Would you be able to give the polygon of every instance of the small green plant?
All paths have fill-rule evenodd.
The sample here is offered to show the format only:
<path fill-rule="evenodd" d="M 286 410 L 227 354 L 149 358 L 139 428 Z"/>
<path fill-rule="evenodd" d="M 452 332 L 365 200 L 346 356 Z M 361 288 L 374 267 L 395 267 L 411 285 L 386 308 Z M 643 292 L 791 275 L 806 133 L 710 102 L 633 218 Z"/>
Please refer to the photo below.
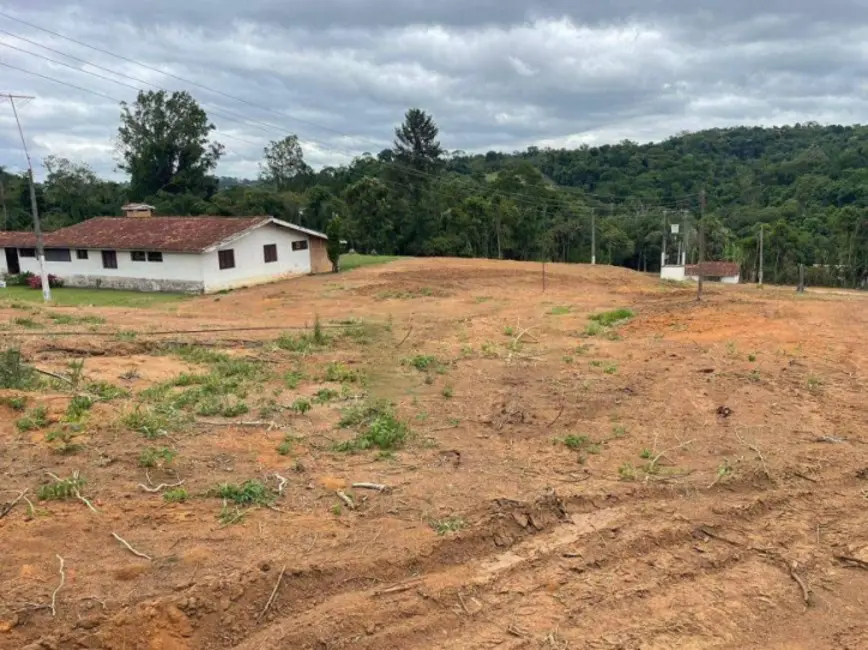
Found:
<path fill-rule="evenodd" d="M 218 515 L 218 519 L 223 527 L 240 523 L 246 516 L 246 510 L 238 506 L 231 507 L 225 502 Z"/>
<path fill-rule="evenodd" d="M 616 374 L 618 370 L 618 366 L 615 364 L 609 364 L 604 367 L 604 373 L 607 374 L 611 375 Z"/>
<path fill-rule="evenodd" d="M 23 362 L 19 348 L 10 347 L 0 351 L 0 388 L 25 390 L 35 387 L 39 381 L 36 373 L 32 367 Z"/>
<path fill-rule="evenodd" d="M 653 458 L 653 453 L 650 449 L 644 448 L 640 453 L 640 458 L 647 460 L 649 460 Z"/>
<path fill-rule="evenodd" d="M 136 340 L 137 336 L 137 332 L 133 331 L 125 330 L 121 330 L 116 333 L 116 337 L 119 341 L 130 342 Z"/>
<path fill-rule="evenodd" d="M 304 373 L 299 370 L 293 370 L 285 373 L 284 378 L 284 382 L 287 388 L 293 390 L 297 389 L 298 385 L 305 377 Z"/>
<path fill-rule="evenodd" d="M 341 452 L 353 452 L 376 448 L 382 450 L 393 450 L 403 446 L 410 434 L 409 430 L 406 424 L 397 418 L 390 404 L 383 402 L 376 402 L 352 409 L 344 413 L 340 423 L 341 427 L 365 425 L 364 431 L 351 440 L 335 445 L 334 450 Z"/>
<path fill-rule="evenodd" d="M 139 405 L 133 410 L 124 415 L 121 419 L 121 424 L 133 431 L 140 433 L 147 439 L 152 440 L 166 435 L 175 429 L 185 420 L 172 404 L 158 404 L 151 407 Z"/>
<path fill-rule="evenodd" d="M 74 390 L 77 390 L 80 385 L 83 378 L 84 368 L 84 360 L 82 359 L 70 361 L 68 364 L 69 374 L 69 381 Z"/>
<path fill-rule="evenodd" d="M 588 364 L 592 367 L 601 367 L 603 366 L 603 362 L 599 360 L 593 360 Z"/>
<path fill-rule="evenodd" d="M 467 358 L 472 356 L 474 351 L 471 345 L 466 344 L 461 346 L 460 355 L 463 358 Z"/>
<path fill-rule="evenodd" d="M 264 420 L 272 418 L 279 412 L 280 408 L 274 399 L 269 399 L 259 406 L 259 417 Z"/>
<path fill-rule="evenodd" d="M 461 517 L 448 517 L 448 518 L 437 520 L 431 520 L 429 523 L 430 526 L 437 534 L 442 536 L 452 532 L 457 532 L 465 528 L 466 528 L 466 523 Z"/>
<path fill-rule="evenodd" d="M 572 450 L 577 451 L 582 449 L 590 444 L 590 440 L 587 436 L 581 435 L 582 436 L 570 435 L 562 440 L 563 445 Z"/>
<path fill-rule="evenodd" d="M 220 484 L 208 494 L 215 496 L 240 506 L 270 505 L 274 501 L 274 496 L 263 483 L 254 479 L 246 481 L 240 485 L 228 483 Z"/>
<path fill-rule="evenodd" d="M 452 387 L 447 385 L 448 386 L 444 386 L 441 392 L 444 398 L 449 399 L 453 398 L 453 389 Z"/>
<path fill-rule="evenodd" d="M 27 397 L 9 397 L 0 399 L 0 404 L 4 404 L 16 411 L 23 411 L 26 409 L 27 401 Z"/>
<path fill-rule="evenodd" d="M 599 335 L 603 333 L 605 329 L 602 325 L 596 322 L 591 322 L 586 325 L 583 332 L 583 336 L 588 337 L 594 337 Z"/>
<path fill-rule="evenodd" d="M 482 353 L 485 358 L 497 358 L 500 356 L 495 344 L 489 341 L 486 341 L 482 344 L 481 349 Z"/>
<path fill-rule="evenodd" d="M 227 418 L 234 418 L 249 412 L 249 407 L 243 402 L 236 402 L 232 403 L 228 403 L 221 406 L 220 413 L 221 416 Z"/>
<path fill-rule="evenodd" d="M 119 398 L 127 397 L 131 394 L 128 391 L 105 381 L 89 382 L 86 387 L 89 392 L 95 395 L 102 401 L 110 401 Z"/>
<path fill-rule="evenodd" d="M 760 383 L 761 379 L 761 375 L 759 370 L 754 369 L 749 373 L 748 378 L 752 383 Z"/>
<path fill-rule="evenodd" d="M 81 395 L 77 395 L 73 397 L 68 405 L 66 412 L 66 420 L 69 422 L 78 422 L 91 408 L 93 404 L 93 400 L 89 396 Z"/>
<path fill-rule="evenodd" d="M 289 408 L 300 415 L 304 415 L 309 412 L 312 408 L 312 404 L 310 400 L 303 398 L 299 398 L 293 402 L 293 403 Z"/>
<path fill-rule="evenodd" d="M 474 298 L 474 302 L 477 304 L 481 304 L 492 300 L 494 299 L 490 296 L 478 296 Z"/>
<path fill-rule="evenodd" d="M 56 452 L 62 455 L 69 455 L 74 454 L 81 450 L 83 446 L 74 442 L 75 437 L 78 435 L 78 430 L 73 428 L 62 428 L 48 433 L 45 437 L 46 442 L 51 443 L 59 443 L 54 448 Z"/>
<path fill-rule="evenodd" d="M 139 466 L 146 468 L 162 468 L 171 465 L 177 456 L 177 452 L 165 447 L 158 449 L 148 447 L 141 451 L 139 457 Z"/>
<path fill-rule="evenodd" d="M 184 344 L 173 348 L 174 354 L 183 360 L 189 363 L 202 364 L 216 364 L 230 361 L 230 357 L 225 353 L 216 351 L 206 347 L 193 344 Z"/>
<path fill-rule="evenodd" d="M 341 505 L 336 503 L 330 508 L 330 511 L 333 515 L 337 516 L 341 516 L 342 512 L 342 510 Z"/>
<path fill-rule="evenodd" d="M 565 315 L 571 312 L 571 306 L 554 306 L 549 312 L 549 314 L 554 315 Z"/>
<path fill-rule="evenodd" d="M 611 327 L 629 320 L 634 317 L 634 312 L 627 308 L 620 308 L 615 310 L 588 315 L 589 320 L 598 323 L 604 327 Z"/>
<path fill-rule="evenodd" d="M 41 324 L 30 318 L 20 317 L 16 317 L 10 320 L 12 324 L 23 328 L 30 329 L 38 329 L 43 327 Z"/>
<path fill-rule="evenodd" d="M 330 362 L 327 367 L 324 377 L 325 381 L 341 383 L 352 383 L 359 382 L 361 378 L 359 370 L 349 368 L 345 365 L 339 362 Z"/>
<path fill-rule="evenodd" d="M 425 355 L 417 355 L 411 358 L 406 359 L 404 363 L 411 366 L 420 371 L 426 371 L 439 363 L 435 356 Z"/>
<path fill-rule="evenodd" d="M 319 404 L 324 404 L 336 399 L 340 396 L 339 392 L 333 389 L 327 388 L 322 388 L 317 391 L 314 397 L 313 402 Z"/>
<path fill-rule="evenodd" d="M 627 432 L 626 428 L 621 425 L 614 425 L 613 428 L 612 434 L 614 438 L 622 438 L 626 436 Z"/>
<path fill-rule="evenodd" d="M 735 342 L 729 340 L 726 344 L 727 355 L 732 358 L 736 358 L 738 355 L 738 350 Z"/>
<path fill-rule="evenodd" d="M 173 488 L 163 493 L 163 498 L 166 503 L 181 503 L 186 502 L 189 497 L 187 490 L 181 487 L 182 488 Z"/>
<path fill-rule="evenodd" d="M 568 355 L 564 355 L 562 358 L 563 362 L 568 365 L 573 363 L 574 362 L 574 358 L 572 356 Z"/>
<path fill-rule="evenodd" d="M 822 386 L 822 382 L 820 378 L 812 374 L 807 377 L 807 386 L 810 391 L 815 391 L 819 390 Z"/>
<path fill-rule="evenodd" d="M 756 362 L 757 358 L 758 357 L 754 354 L 749 354 L 748 357 L 748 361 L 751 362 Z"/>
<path fill-rule="evenodd" d="M 37 491 L 37 497 L 41 500 L 45 501 L 52 500 L 63 500 L 77 497 L 86 483 L 85 479 L 76 472 L 70 477 L 65 479 L 55 478 L 54 482 L 40 486 Z"/>
<path fill-rule="evenodd" d="M 513 327 L 509 326 L 505 326 L 504 329 L 504 335 L 509 336 L 514 336 L 515 334 L 515 330 Z"/>
<path fill-rule="evenodd" d="M 623 463 L 618 469 L 618 473 L 621 480 L 628 481 L 634 481 L 637 475 L 634 466 L 630 463 Z"/>
<path fill-rule="evenodd" d="M 43 428 L 48 425 L 47 410 L 44 406 L 40 406 L 28 411 L 26 415 L 16 421 L 16 427 L 21 432 L 25 432 Z"/>
<path fill-rule="evenodd" d="M 286 434 L 282 442 L 277 446 L 276 450 L 280 455 L 285 456 L 290 455 L 293 449 L 294 444 L 297 439 L 296 437 L 290 434 Z"/>

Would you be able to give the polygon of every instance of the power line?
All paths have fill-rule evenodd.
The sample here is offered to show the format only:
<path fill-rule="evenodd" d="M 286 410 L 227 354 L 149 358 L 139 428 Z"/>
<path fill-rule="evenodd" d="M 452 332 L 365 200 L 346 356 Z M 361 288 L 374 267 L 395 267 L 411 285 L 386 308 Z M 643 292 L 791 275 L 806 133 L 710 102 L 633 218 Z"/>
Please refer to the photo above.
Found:
<path fill-rule="evenodd" d="M 282 118 L 292 120 L 348 138 L 356 137 L 339 130 L 299 118 L 287 113 L 281 112 L 234 95 L 165 71 L 153 66 L 99 47 L 84 42 L 55 31 L 15 17 L 4 12 L 0 11 L 0 15 L 20 23 L 76 44 L 138 66 L 143 68 L 227 98 L 276 115 Z M 437 176 L 392 161 L 382 163 L 401 168 L 406 173 L 423 178 L 437 179 Z M 356 153 L 338 149 L 317 141 L 311 140 L 326 149 L 352 157 L 357 157 Z M 519 196 L 537 202 L 537 198 L 515 193 L 511 193 L 500 190 L 490 190 L 494 193 L 504 196 Z M 601 197 L 584 191 L 583 196 L 588 196 L 600 199 L 610 199 L 618 197 Z M 262 122 L 258 123 L 278 130 L 282 133 L 287 133 L 280 127 Z M 682 198 L 696 198 L 696 193 Z M 677 205 L 680 199 L 674 199 Z M 87 63 L 96 67 L 100 67 L 95 64 Z M 157 87 L 153 84 L 146 82 L 150 85 Z M 658 202 L 662 208 L 662 203 Z"/>

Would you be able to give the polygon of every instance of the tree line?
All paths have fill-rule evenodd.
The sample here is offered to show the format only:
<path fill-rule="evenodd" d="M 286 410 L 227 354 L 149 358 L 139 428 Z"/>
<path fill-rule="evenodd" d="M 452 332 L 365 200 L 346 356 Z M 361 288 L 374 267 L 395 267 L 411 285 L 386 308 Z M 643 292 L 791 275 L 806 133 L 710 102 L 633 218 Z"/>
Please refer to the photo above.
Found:
<path fill-rule="evenodd" d="M 679 134 L 659 143 L 640 144 L 631 142 L 573 149 L 536 148 L 510 153 L 467 154 L 442 148 L 435 119 L 423 110 L 411 108 L 395 131 L 393 146 L 376 153 L 365 153 L 345 165 L 314 170 L 306 163 L 298 138 L 291 134 L 264 147 L 259 179 L 220 178 L 214 173 L 225 149 L 216 141 L 208 115 L 188 92 L 141 92 L 134 103 L 122 105 L 117 140 L 118 167 L 129 176 L 122 184 L 99 178 L 87 165 L 55 157 L 45 158 L 45 178 L 36 191 L 46 230 L 63 227 L 97 215 L 120 214 L 120 205 L 131 200 L 152 203 L 159 214 L 272 215 L 313 229 L 337 231 L 354 249 L 364 253 L 589 262 L 594 225 L 597 261 L 647 271 L 659 270 L 664 236 L 670 252 L 684 245 L 689 262 L 697 261 L 699 220 L 703 221 L 708 258 L 740 262 L 744 279 L 757 276 L 760 229 L 764 236 L 765 281 L 793 284 L 800 264 L 806 265 L 810 283 L 862 287 L 868 274 L 868 127 L 807 124 L 772 128 L 740 127 Z M 2 215 L 7 229 L 28 229 L 30 224 L 26 176 L 0 172 Z M 679 224 L 679 235 L 671 234 L 670 224 Z M 703 190 L 708 199 L 703 209 L 699 197 Z"/>

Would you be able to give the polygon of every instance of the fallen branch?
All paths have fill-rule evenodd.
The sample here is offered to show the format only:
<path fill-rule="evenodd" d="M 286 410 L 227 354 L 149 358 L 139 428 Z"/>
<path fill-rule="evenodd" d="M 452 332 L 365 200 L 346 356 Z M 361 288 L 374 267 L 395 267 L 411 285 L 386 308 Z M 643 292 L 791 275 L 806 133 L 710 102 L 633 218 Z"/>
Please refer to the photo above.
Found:
<path fill-rule="evenodd" d="M 350 486 L 355 489 L 368 489 L 377 491 L 382 492 L 390 490 L 389 486 L 382 484 L 372 483 L 360 482 L 358 483 L 354 483 Z"/>
<path fill-rule="evenodd" d="M 24 489 L 12 502 L 8 504 L 0 514 L 0 519 L 4 518 L 15 506 L 18 502 L 24 498 L 26 493 L 28 492 L 29 488 Z"/>
<path fill-rule="evenodd" d="M 407 591 L 415 587 L 424 580 L 421 578 L 417 578 L 407 583 L 374 592 L 373 596 L 385 595 Z"/>
<path fill-rule="evenodd" d="M 278 495 L 282 495 L 288 480 L 284 477 L 279 474 L 275 473 L 274 476 L 279 480 L 278 491 Z"/>
<path fill-rule="evenodd" d="M 512 346 L 514 347 L 518 345 L 523 337 L 531 330 L 536 328 L 538 326 L 533 326 L 525 329 L 517 335 L 513 341 Z"/>
<path fill-rule="evenodd" d="M 130 552 L 137 556 L 145 559 L 152 562 L 152 558 L 148 555 L 141 552 L 132 547 L 128 542 L 118 535 L 112 531 L 112 536 L 117 540 L 123 544 Z"/>
<path fill-rule="evenodd" d="M 400 348 L 403 343 L 408 339 L 413 330 L 413 326 L 411 325 L 403 339 L 394 347 L 399 348 Z"/>
<path fill-rule="evenodd" d="M 81 495 L 77 488 L 74 493 L 76 498 L 80 500 L 87 505 L 90 510 L 97 514 L 100 512 L 92 505 L 90 501 Z"/>
<path fill-rule="evenodd" d="M 155 493 L 165 488 L 177 487 L 183 485 L 185 481 L 180 479 L 177 483 L 169 484 L 162 483 L 154 487 L 148 487 L 143 484 L 138 484 L 138 486 L 145 491 L 151 493 Z"/>
<path fill-rule="evenodd" d="M 678 450 L 696 442 L 695 438 L 673 447 L 662 451 L 653 458 L 647 466 L 646 473 L 650 474 L 653 473 L 654 468 L 661 458 L 667 454 Z"/>
<path fill-rule="evenodd" d="M 251 427 L 257 427 L 268 426 L 270 430 L 279 426 L 275 421 L 239 421 L 226 420 L 222 421 L 198 420 L 194 424 L 208 426 L 228 426 Z"/>
<path fill-rule="evenodd" d="M 803 579 L 799 575 L 796 571 L 796 564 L 794 561 L 789 568 L 790 576 L 797 582 L 801 589 L 803 594 L 803 598 L 806 606 L 810 606 L 811 602 L 810 592 Z"/>
<path fill-rule="evenodd" d="M 793 472 L 794 476 L 813 483 L 818 483 L 819 481 L 818 480 L 803 474 L 799 472 Z"/>
<path fill-rule="evenodd" d="M 768 469 L 765 458 L 761 451 L 755 444 L 751 444 L 746 441 L 737 433 L 735 435 L 740 442 L 756 453 L 762 465 L 763 471 L 766 476 L 769 480 L 773 480 L 772 476 Z"/>
<path fill-rule="evenodd" d="M 863 569 L 868 570 L 868 562 L 860 559 L 848 556 L 837 555 L 833 558 L 845 566 L 851 568 L 859 568 Z"/>
<path fill-rule="evenodd" d="M 562 401 L 560 408 L 557 415 L 556 416 L 546 427 L 551 428 L 560 418 L 564 410 L 565 406 L 565 402 Z"/>
<path fill-rule="evenodd" d="M 43 375 L 51 377 L 67 383 L 74 386 L 76 384 L 72 380 L 67 377 L 45 370 L 32 366 L 33 370 Z"/>
<path fill-rule="evenodd" d="M 61 556 L 57 555 L 56 556 L 60 563 L 59 571 L 60 577 L 60 581 L 58 585 L 52 593 L 50 607 L 53 616 L 56 616 L 56 598 L 58 593 L 65 583 L 64 560 Z"/>
<path fill-rule="evenodd" d="M 273 603 L 282 580 L 286 569 L 286 564 L 282 568 L 280 573 L 268 600 L 265 606 L 258 616 L 257 615 L 257 620 L 261 619 L 267 612 Z"/>
<path fill-rule="evenodd" d="M 355 505 L 352 499 L 342 491 L 339 490 L 335 492 L 339 498 L 346 504 L 349 509 L 353 510 L 355 509 Z"/>

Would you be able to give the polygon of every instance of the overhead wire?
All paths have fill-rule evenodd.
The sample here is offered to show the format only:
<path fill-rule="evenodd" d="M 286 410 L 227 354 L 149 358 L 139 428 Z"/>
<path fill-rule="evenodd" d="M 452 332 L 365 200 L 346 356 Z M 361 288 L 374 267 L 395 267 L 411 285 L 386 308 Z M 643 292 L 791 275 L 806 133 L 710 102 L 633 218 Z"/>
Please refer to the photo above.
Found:
<path fill-rule="evenodd" d="M 98 47 L 66 35 L 0 11 L 0 15 L 35 29 L 39 30 L 89 49 L 93 50 L 171 78 L 181 82 L 276 115 L 284 119 L 288 119 L 339 135 L 343 137 L 354 138 L 354 136 L 330 127 L 299 118 L 291 114 L 275 110 L 268 107 L 189 79 L 122 55 L 107 49 Z M 434 175 L 393 161 L 384 163 L 396 168 L 400 168 L 402 172 L 424 178 L 438 178 Z M 502 190 L 492 190 L 496 194 L 517 200 L 529 200 L 538 203 L 539 199 L 522 193 L 513 193 Z M 88 61 L 64 53 L 64 55 L 104 70 L 159 88 L 160 86 L 103 67 Z M 356 158 L 358 153 L 340 149 L 313 139 L 308 139 L 322 148 Z M 699 194 L 695 193 L 665 201 L 669 206 L 680 207 L 684 201 L 696 198 Z M 602 202 L 618 200 L 625 201 L 622 197 L 597 195 L 589 192 L 582 192 L 582 196 L 596 199 Z M 281 127 L 257 120 L 252 120 L 242 117 L 245 122 L 253 122 L 265 127 L 274 129 L 284 134 L 289 132 Z M 4 30 L 0 31 L 31 43 L 35 42 Z M 665 207 L 663 200 L 652 199 L 656 206 Z M 40 46 L 55 52 L 57 51 L 37 43 Z"/>

